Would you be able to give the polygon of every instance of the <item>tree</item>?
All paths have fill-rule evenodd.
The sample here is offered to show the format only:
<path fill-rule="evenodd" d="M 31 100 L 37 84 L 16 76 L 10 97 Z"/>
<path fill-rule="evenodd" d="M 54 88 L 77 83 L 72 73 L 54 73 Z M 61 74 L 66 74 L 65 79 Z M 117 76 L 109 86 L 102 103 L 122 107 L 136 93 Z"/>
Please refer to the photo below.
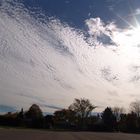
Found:
<path fill-rule="evenodd" d="M 63 128 L 68 128 L 72 127 L 75 123 L 75 112 L 71 110 L 67 109 L 61 109 L 63 110 L 58 110 L 54 112 L 54 122 L 55 126 Z"/>
<path fill-rule="evenodd" d="M 132 112 L 136 113 L 137 117 L 140 117 L 140 101 L 138 100 L 135 101 L 130 104 L 130 108 L 131 112 Z"/>
<path fill-rule="evenodd" d="M 24 114 L 23 107 L 20 112 L 19 112 L 17 117 L 20 119 L 23 119 L 24 118 Z"/>
<path fill-rule="evenodd" d="M 24 114 L 23 107 L 20 112 L 17 114 L 17 118 L 16 119 L 18 123 L 19 126 L 24 126 Z"/>
<path fill-rule="evenodd" d="M 44 128 L 52 128 L 52 127 L 54 123 L 54 116 L 52 115 L 46 115 L 44 118 Z"/>
<path fill-rule="evenodd" d="M 84 127 L 85 124 L 87 119 L 91 113 L 94 108 L 95 110 L 96 106 L 92 105 L 88 99 L 80 98 L 82 99 L 75 99 L 73 103 L 69 106 L 69 110 L 73 111 L 74 112 L 75 112 L 76 117 L 78 122 L 79 122 L 82 127 Z"/>
<path fill-rule="evenodd" d="M 55 120 L 60 121 L 70 121 L 71 119 L 75 114 L 75 112 L 71 110 L 67 109 L 61 109 L 63 110 L 58 110 L 54 112 L 54 114 Z"/>
<path fill-rule="evenodd" d="M 33 104 L 26 113 L 25 115 L 28 120 L 27 125 L 29 127 L 38 128 L 42 128 L 43 126 L 43 120 L 44 122 L 43 117 L 43 115 L 41 110 L 39 106 L 35 104 Z"/>
<path fill-rule="evenodd" d="M 138 125 L 137 122 L 137 117 L 136 113 L 132 112 L 129 114 L 127 114 L 126 120 L 125 125 L 126 123 L 126 131 L 131 132 L 137 132 Z"/>
<path fill-rule="evenodd" d="M 88 99 L 75 99 L 75 101 L 73 102 L 74 103 L 69 106 L 69 110 L 73 110 L 72 111 L 76 112 L 77 116 L 79 116 L 81 118 L 87 118 L 90 114 L 92 111 L 92 110 L 96 108 L 96 106 L 92 105 Z"/>
<path fill-rule="evenodd" d="M 29 109 L 26 114 L 27 117 L 31 119 L 36 119 L 44 117 L 43 116 L 42 112 L 39 106 L 35 104 L 33 104 Z"/>
<path fill-rule="evenodd" d="M 113 108 L 112 109 L 113 113 L 116 118 L 117 121 L 121 120 L 120 119 L 120 115 L 125 113 L 125 109 L 122 107 L 115 107 Z"/>
<path fill-rule="evenodd" d="M 115 117 L 111 108 L 107 107 L 103 112 L 102 115 L 102 119 L 105 126 L 105 129 L 108 131 L 113 131 L 114 127 L 115 129 L 116 121 L 116 117 Z"/>

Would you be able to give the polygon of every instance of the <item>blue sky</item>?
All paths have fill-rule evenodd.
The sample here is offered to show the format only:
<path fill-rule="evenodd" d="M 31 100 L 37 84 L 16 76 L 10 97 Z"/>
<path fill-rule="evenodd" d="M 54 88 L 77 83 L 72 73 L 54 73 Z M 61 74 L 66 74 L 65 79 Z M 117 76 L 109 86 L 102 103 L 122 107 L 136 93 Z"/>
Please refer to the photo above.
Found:
<path fill-rule="evenodd" d="M 52 112 L 58 109 L 67 107 L 73 102 L 74 98 L 89 98 L 93 104 L 97 106 L 96 112 L 101 111 L 107 106 L 115 106 L 124 107 L 128 109 L 131 102 L 140 98 L 139 90 L 140 92 L 140 43 L 139 39 L 140 33 L 140 0 L 0 0 L 0 112 L 9 111 L 20 110 L 21 108 L 28 109 L 30 105 L 35 103 L 41 106 L 42 110 L 45 112 Z"/>
<path fill-rule="evenodd" d="M 72 26 L 80 28 L 84 28 L 84 22 L 87 18 L 92 17 L 100 17 L 104 22 L 108 22 L 115 21 L 118 25 L 119 26 L 123 26 L 127 24 L 119 18 L 118 15 L 122 17 L 122 18 L 126 18 L 126 20 L 130 20 L 129 17 L 135 10 L 135 9 L 139 8 L 140 4 L 139 0 L 94 0 L 62 0 L 58 1 L 54 0 L 24 0 L 25 5 L 29 8 L 32 9 L 33 7 L 37 7 L 43 10 L 43 12 L 47 14 L 47 16 L 50 16 L 55 17 L 61 20 L 62 21 L 67 23 Z"/>

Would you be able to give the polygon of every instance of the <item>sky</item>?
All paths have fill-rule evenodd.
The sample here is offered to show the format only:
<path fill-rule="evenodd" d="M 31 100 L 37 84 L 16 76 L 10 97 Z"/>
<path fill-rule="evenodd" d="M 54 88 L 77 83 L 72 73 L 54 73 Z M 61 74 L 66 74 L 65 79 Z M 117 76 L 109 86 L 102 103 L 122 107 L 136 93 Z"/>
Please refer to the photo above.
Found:
<path fill-rule="evenodd" d="M 55 0 L 0 0 L 0 112 L 14 111 L 19 110 L 22 108 L 27 109 L 34 103 L 38 104 L 44 112 L 53 112 L 59 109 L 66 108 L 72 103 L 75 98 L 85 98 L 90 99 L 91 103 L 97 106 L 96 112 L 103 111 L 108 106 L 116 106 L 128 109 L 130 103 L 140 98 L 140 38 L 139 40 L 140 32 L 140 0 Z"/>

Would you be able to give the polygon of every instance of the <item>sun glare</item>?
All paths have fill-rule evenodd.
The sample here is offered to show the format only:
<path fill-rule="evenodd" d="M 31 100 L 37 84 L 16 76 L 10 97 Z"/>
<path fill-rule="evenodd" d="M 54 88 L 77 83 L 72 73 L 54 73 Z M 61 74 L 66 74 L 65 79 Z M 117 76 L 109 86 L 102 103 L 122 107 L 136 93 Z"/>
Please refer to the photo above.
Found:
<path fill-rule="evenodd" d="M 115 38 L 115 42 L 119 42 L 117 43 L 120 44 L 121 46 L 125 46 L 129 47 L 127 46 L 131 47 L 136 46 L 140 44 L 140 27 L 136 27 L 138 28 L 134 28 L 128 29 L 122 32 L 119 32 L 116 34 L 114 40 Z"/>
<path fill-rule="evenodd" d="M 136 28 L 135 28 L 132 33 L 132 38 L 133 42 L 137 43 L 135 44 L 140 44 L 140 26 Z"/>

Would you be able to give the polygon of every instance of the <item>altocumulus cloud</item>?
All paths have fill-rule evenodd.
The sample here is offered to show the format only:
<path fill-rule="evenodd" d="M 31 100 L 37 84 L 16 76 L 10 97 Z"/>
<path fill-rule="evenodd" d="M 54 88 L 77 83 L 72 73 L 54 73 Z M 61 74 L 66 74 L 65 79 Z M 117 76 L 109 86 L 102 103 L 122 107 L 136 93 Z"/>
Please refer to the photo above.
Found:
<path fill-rule="evenodd" d="M 42 105 L 44 110 L 51 111 L 54 109 L 67 107 L 68 105 L 72 103 L 73 99 L 82 97 L 89 98 L 95 105 L 103 107 L 111 105 L 127 106 L 132 100 L 129 95 L 132 94 L 137 95 L 140 89 L 139 85 L 140 81 L 139 78 L 133 82 L 136 75 L 132 69 L 135 67 L 140 65 L 138 60 L 140 51 L 138 46 L 138 42 L 134 42 L 130 39 L 133 37 L 133 29 L 120 29 L 113 23 L 106 24 L 99 18 L 90 18 L 85 21 L 85 26 L 88 26 L 87 31 L 88 37 L 80 30 L 71 27 L 54 18 L 46 18 L 40 19 L 35 13 L 31 13 L 20 3 L 9 0 L 3 1 L 0 2 L 0 103 L 8 106 L 12 106 L 28 108 L 30 104 L 35 103 Z M 108 91 L 113 92 L 113 95 L 108 93 Z M 102 110 L 104 108 L 98 108 L 98 110 Z M 118 99 L 121 103 L 118 105 Z M 117 96 L 113 96 L 116 92 Z"/>

